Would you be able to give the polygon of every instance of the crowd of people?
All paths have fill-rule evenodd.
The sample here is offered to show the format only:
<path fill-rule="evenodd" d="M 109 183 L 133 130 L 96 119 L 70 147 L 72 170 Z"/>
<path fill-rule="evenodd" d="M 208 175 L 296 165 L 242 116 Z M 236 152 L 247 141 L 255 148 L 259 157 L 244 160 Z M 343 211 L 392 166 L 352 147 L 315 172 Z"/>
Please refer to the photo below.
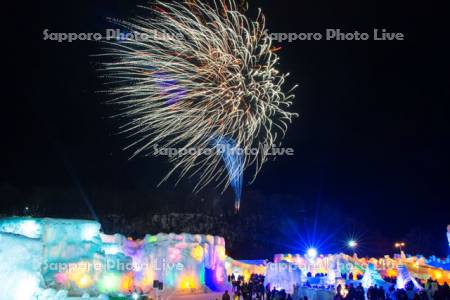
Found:
<path fill-rule="evenodd" d="M 387 289 L 381 286 L 375 285 L 368 288 L 366 293 L 361 284 L 355 287 L 352 283 L 344 287 L 340 285 L 337 286 L 334 300 L 366 300 L 364 299 L 373 300 L 450 300 L 450 290 L 448 284 L 440 285 L 436 282 L 429 280 L 423 289 L 415 289 L 414 284 L 410 282 L 402 289 L 395 288 L 395 285 L 392 285 Z"/>
<path fill-rule="evenodd" d="M 251 299 L 260 300 L 293 300 L 292 296 L 284 290 L 276 290 L 275 288 L 271 288 L 270 284 L 264 284 L 265 280 L 265 276 L 257 274 L 251 274 L 249 280 L 245 281 L 243 276 L 236 276 L 233 274 L 228 276 L 228 280 L 232 287 L 232 296 L 227 290 L 222 296 L 222 300 L 242 300 L 253 300 Z"/>
<path fill-rule="evenodd" d="M 412 282 L 407 283 L 404 289 L 396 289 L 392 279 L 391 281 L 386 281 L 391 284 L 389 288 L 385 288 L 382 286 L 374 285 L 365 290 L 361 283 L 356 284 L 350 283 L 344 286 L 340 285 L 336 286 L 336 292 L 334 296 L 334 300 L 450 300 L 450 289 L 447 283 L 440 285 L 436 281 L 428 280 L 422 289 L 416 289 Z M 277 290 L 268 284 L 264 284 L 265 277 L 262 275 L 254 274 L 246 281 L 243 276 L 236 276 L 233 274 L 227 277 L 232 288 L 231 292 L 227 291 L 222 295 L 222 300 L 302 300 L 308 300 L 308 297 L 298 297 L 294 298 L 284 290 Z"/>

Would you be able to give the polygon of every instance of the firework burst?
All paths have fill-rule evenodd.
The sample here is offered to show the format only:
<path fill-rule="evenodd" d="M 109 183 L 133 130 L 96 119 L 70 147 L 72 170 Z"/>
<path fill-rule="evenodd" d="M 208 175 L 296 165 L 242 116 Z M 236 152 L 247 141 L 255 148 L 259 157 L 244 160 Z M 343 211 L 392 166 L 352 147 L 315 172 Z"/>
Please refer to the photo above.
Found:
<path fill-rule="evenodd" d="M 192 1 L 173 3 L 158 2 L 149 9 L 156 15 L 150 19 L 139 17 L 118 23 L 129 30 L 151 38 L 144 40 L 126 38 L 119 41 L 109 42 L 104 54 L 107 62 L 102 64 L 101 71 L 108 80 L 113 103 L 120 105 L 122 110 L 118 115 L 126 119 L 121 131 L 132 139 L 127 148 L 134 149 L 134 154 L 153 155 L 153 147 L 184 149 L 207 149 L 215 146 L 214 141 L 223 138 L 234 141 L 235 147 L 242 151 L 242 171 L 250 169 L 254 179 L 267 159 L 266 150 L 274 145 L 279 145 L 295 113 L 288 112 L 293 99 L 292 90 L 282 91 L 287 75 L 281 73 L 275 68 L 279 59 L 266 32 L 264 16 L 259 12 L 255 21 L 250 21 L 238 8 L 234 1 L 215 1 L 213 5 Z M 200 190 L 211 182 L 224 189 L 230 185 L 230 177 L 221 156 L 213 151 L 208 154 L 198 150 L 195 154 L 171 157 L 173 168 L 162 181 L 167 180 L 176 170 L 179 180 L 186 176 L 195 176 L 198 180 L 194 190 Z"/>

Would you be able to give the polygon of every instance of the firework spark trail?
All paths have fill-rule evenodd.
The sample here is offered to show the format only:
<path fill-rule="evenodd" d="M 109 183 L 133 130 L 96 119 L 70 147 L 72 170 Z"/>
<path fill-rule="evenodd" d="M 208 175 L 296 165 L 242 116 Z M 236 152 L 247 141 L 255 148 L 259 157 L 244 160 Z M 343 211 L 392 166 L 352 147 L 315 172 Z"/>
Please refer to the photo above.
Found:
<path fill-rule="evenodd" d="M 224 160 L 225 166 L 228 172 L 228 177 L 230 181 L 230 184 L 235 194 L 235 207 L 236 213 L 240 208 L 240 203 L 242 192 L 243 170 L 243 162 L 242 158 L 243 156 L 242 149 L 237 148 L 235 142 L 228 138 L 220 137 L 214 140 L 214 145 L 217 149 L 218 154 L 220 154 Z"/>
<path fill-rule="evenodd" d="M 252 167 L 254 179 L 267 159 L 266 149 L 274 145 L 279 145 L 292 119 L 297 114 L 287 111 L 294 97 L 291 90 L 285 93 L 282 89 L 288 74 L 282 74 L 275 68 L 279 59 L 272 47 L 271 39 L 265 34 L 265 20 L 260 11 L 255 21 L 250 21 L 238 9 L 232 0 L 217 2 L 212 6 L 202 3 L 169 3 L 157 2 L 157 9 L 149 8 L 156 16 L 150 19 L 140 17 L 118 23 L 131 31 L 154 36 L 155 31 L 165 37 L 144 40 L 126 39 L 119 42 L 109 42 L 103 55 L 107 60 L 100 69 L 111 87 L 107 92 L 113 96 L 112 102 L 121 106 L 120 116 L 128 121 L 120 128 L 132 141 L 127 148 L 134 148 L 134 154 L 151 154 L 152 146 L 187 149 L 192 148 L 207 149 L 216 137 L 223 137 L 235 141 L 236 147 L 243 150 L 242 164 L 244 171 Z M 194 190 L 200 190 L 211 182 L 225 189 L 232 181 L 228 175 L 227 168 L 221 161 L 221 156 L 214 152 L 209 155 L 197 154 L 170 158 L 174 168 L 161 181 L 167 180 L 177 170 L 180 179 L 186 176 L 195 176 L 199 178 Z M 161 93 L 161 76 L 168 82 Z"/>

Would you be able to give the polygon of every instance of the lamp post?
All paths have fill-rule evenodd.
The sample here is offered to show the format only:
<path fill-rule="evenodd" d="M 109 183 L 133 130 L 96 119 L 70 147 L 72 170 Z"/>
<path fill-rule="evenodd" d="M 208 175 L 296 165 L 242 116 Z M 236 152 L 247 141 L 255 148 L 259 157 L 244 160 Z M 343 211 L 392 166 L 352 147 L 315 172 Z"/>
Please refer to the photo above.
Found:
<path fill-rule="evenodd" d="M 395 248 L 399 248 L 401 254 L 402 251 L 402 248 L 405 247 L 405 243 L 403 242 L 398 242 L 394 244 Z"/>

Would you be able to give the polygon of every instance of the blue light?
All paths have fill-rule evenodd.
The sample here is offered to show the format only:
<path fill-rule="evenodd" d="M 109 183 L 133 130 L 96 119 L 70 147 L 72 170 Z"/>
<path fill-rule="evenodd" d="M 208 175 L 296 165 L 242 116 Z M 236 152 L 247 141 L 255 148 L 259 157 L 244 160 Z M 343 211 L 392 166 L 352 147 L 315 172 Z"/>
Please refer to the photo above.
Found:
<path fill-rule="evenodd" d="M 222 156 L 229 176 L 230 184 L 234 191 L 235 195 L 235 208 L 237 212 L 240 207 L 240 201 L 242 192 L 243 170 L 243 164 L 242 149 L 238 148 L 234 140 L 228 138 L 222 137 L 214 139 L 213 145 L 218 149 L 218 153 Z"/>
<path fill-rule="evenodd" d="M 161 90 L 161 95 L 167 97 L 166 104 L 169 106 L 173 105 L 177 103 L 184 98 L 187 94 L 187 90 L 182 87 L 178 85 L 177 81 L 172 79 L 167 75 L 161 72 L 154 73 L 154 77 L 158 79 L 158 85 Z"/>

